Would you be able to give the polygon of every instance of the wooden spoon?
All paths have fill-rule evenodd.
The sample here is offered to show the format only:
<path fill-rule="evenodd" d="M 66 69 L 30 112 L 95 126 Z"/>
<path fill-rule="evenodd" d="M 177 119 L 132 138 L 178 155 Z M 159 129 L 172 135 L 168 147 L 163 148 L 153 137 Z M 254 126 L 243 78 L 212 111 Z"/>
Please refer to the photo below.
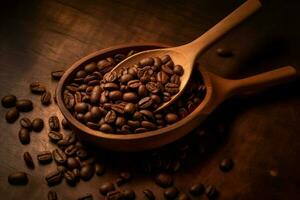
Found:
<path fill-rule="evenodd" d="M 208 48 L 212 44 L 218 39 L 234 27 L 247 18 L 261 7 L 261 3 L 257 0 L 248 0 L 238 8 L 208 31 L 199 37 L 195 40 L 187 44 L 181 46 L 169 48 L 144 51 L 136 54 L 126 59 L 113 68 L 112 71 L 117 71 L 121 68 L 131 66 L 138 63 L 142 59 L 148 57 L 161 57 L 168 54 L 172 59 L 176 65 L 181 65 L 184 69 L 184 73 L 181 79 L 181 83 L 178 94 L 172 96 L 171 100 L 160 105 L 155 111 L 156 112 L 172 104 L 182 93 L 184 89 L 190 78 L 191 74 L 193 70 L 194 63 L 198 55 Z"/>

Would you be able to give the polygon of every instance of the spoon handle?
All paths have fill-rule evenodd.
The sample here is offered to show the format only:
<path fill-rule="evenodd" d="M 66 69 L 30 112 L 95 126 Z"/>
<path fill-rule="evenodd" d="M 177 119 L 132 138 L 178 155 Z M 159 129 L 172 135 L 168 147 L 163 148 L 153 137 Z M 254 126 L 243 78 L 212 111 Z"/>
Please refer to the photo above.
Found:
<path fill-rule="evenodd" d="M 190 43 L 187 44 L 180 47 L 186 54 L 192 56 L 190 57 L 193 61 L 197 56 L 199 54 L 205 50 L 212 44 L 222 36 L 247 18 L 261 7 L 261 3 L 257 0 L 248 0 L 222 20 L 209 30 L 199 37 Z"/>

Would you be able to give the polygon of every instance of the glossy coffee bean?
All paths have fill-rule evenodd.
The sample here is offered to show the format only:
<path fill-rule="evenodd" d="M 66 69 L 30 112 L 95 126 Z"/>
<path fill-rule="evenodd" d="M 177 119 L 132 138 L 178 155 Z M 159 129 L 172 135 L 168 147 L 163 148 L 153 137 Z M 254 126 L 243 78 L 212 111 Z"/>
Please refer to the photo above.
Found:
<path fill-rule="evenodd" d="M 226 158 L 222 160 L 219 166 L 220 170 L 224 172 L 228 172 L 234 167 L 234 163 L 232 159 L 228 158 Z"/>
<path fill-rule="evenodd" d="M 61 164 L 61 165 L 66 163 L 67 159 L 67 156 L 66 155 L 63 151 L 59 149 L 55 149 L 54 151 L 53 149 L 52 155 L 53 153 L 53 157 L 56 162 L 56 163 Z"/>
<path fill-rule="evenodd" d="M 44 127 L 44 123 L 42 119 L 40 118 L 35 118 L 32 122 L 32 130 L 36 132 L 40 132 L 43 128 Z"/>
<path fill-rule="evenodd" d="M 39 82 L 37 81 L 33 82 L 30 84 L 30 89 L 33 94 L 37 94 L 39 95 L 43 94 L 46 90 L 45 86 Z"/>
<path fill-rule="evenodd" d="M 92 178 L 92 177 L 94 174 L 94 166 L 88 164 L 88 165 L 81 166 L 83 167 L 80 170 L 80 176 L 82 180 L 87 181 Z"/>
<path fill-rule="evenodd" d="M 201 195 L 205 192 L 205 188 L 203 184 L 201 183 L 197 183 L 193 185 L 189 188 L 190 195 L 191 193 L 193 196 L 197 196 Z"/>
<path fill-rule="evenodd" d="M 5 117 L 7 122 L 9 123 L 13 123 L 18 119 L 19 115 L 19 111 L 15 108 L 12 108 L 6 112 Z"/>
<path fill-rule="evenodd" d="M 165 118 L 166 121 L 170 124 L 174 123 L 178 121 L 178 116 L 176 114 L 172 113 L 168 113 Z"/>
<path fill-rule="evenodd" d="M 19 139 L 22 144 L 25 145 L 30 143 L 30 133 L 28 129 L 24 128 L 20 128 L 18 136 L 19 136 Z"/>
<path fill-rule="evenodd" d="M 11 173 L 8 177 L 8 182 L 12 185 L 26 185 L 28 182 L 28 178 L 26 173 L 24 172 L 13 172 L 15 173 Z"/>
<path fill-rule="evenodd" d="M 58 141 L 63 139 L 63 135 L 61 133 L 54 131 L 50 131 L 48 134 L 49 139 L 53 142 L 55 143 L 59 142 Z"/>
<path fill-rule="evenodd" d="M 1 100 L 2 106 L 6 108 L 14 107 L 16 104 L 17 99 L 15 95 L 8 95 L 4 96 Z"/>
<path fill-rule="evenodd" d="M 115 190 L 115 185 L 114 187 L 113 183 L 109 182 L 105 182 L 101 184 L 99 190 L 99 192 L 103 195 L 105 195 L 110 192 Z"/>
<path fill-rule="evenodd" d="M 125 93 L 124 93 L 122 98 L 123 98 L 124 101 L 129 102 L 136 102 L 138 99 L 138 97 L 136 93 L 132 92 L 127 92 Z"/>
<path fill-rule="evenodd" d="M 174 182 L 173 178 L 170 174 L 166 173 L 162 172 L 164 173 L 158 173 L 160 174 L 156 175 L 155 179 L 155 183 L 161 187 L 166 188 L 172 186 L 173 182 Z"/>
<path fill-rule="evenodd" d="M 38 158 L 39 163 L 43 164 L 47 164 L 51 162 L 52 160 L 52 155 L 50 151 L 42 151 L 44 152 L 40 152 L 37 156 L 37 160 Z"/>
<path fill-rule="evenodd" d="M 213 200 L 218 198 L 219 194 L 219 193 L 215 186 L 211 185 L 207 186 L 205 193 L 206 191 L 206 197 L 207 195 L 208 199 L 213 199 Z"/>
<path fill-rule="evenodd" d="M 21 127 L 25 128 L 29 130 L 33 129 L 32 128 L 32 123 L 30 119 L 25 117 L 21 118 L 19 122 L 20 122 Z"/>
<path fill-rule="evenodd" d="M 68 130 L 70 130 L 71 129 L 70 125 L 66 119 L 64 118 L 61 122 L 63 129 Z"/>
<path fill-rule="evenodd" d="M 95 166 L 95 172 L 97 176 L 102 176 L 105 172 L 105 166 L 104 165 L 100 163 L 96 163 Z"/>
<path fill-rule="evenodd" d="M 167 200 L 171 200 L 175 199 L 178 195 L 179 192 L 177 188 L 175 187 L 169 187 L 171 188 L 167 188 L 164 192 L 164 196 Z"/>
<path fill-rule="evenodd" d="M 60 129 L 60 125 L 59 120 L 57 116 L 54 115 L 50 117 L 48 121 L 50 129 L 53 131 L 59 131 Z"/>
<path fill-rule="evenodd" d="M 65 71 L 63 70 L 55 70 L 57 71 L 52 71 L 51 74 L 52 79 L 55 80 L 60 80 L 60 79 L 63 75 Z"/>
<path fill-rule="evenodd" d="M 41 97 L 41 104 L 45 105 L 49 105 L 51 102 L 51 93 L 48 91 L 47 91 L 43 93 Z"/>
<path fill-rule="evenodd" d="M 64 172 L 63 175 L 67 183 L 68 184 L 72 186 L 74 186 L 76 183 L 76 178 L 75 174 L 71 171 L 68 171 L 68 170 Z"/>
<path fill-rule="evenodd" d="M 73 157 L 69 157 L 68 159 L 67 157 L 67 167 L 70 169 L 72 169 L 80 167 L 80 163 Z"/>
<path fill-rule="evenodd" d="M 25 152 L 23 155 L 23 158 L 27 167 L 31 169 L 34 169 L 34 163 L 32 158 L 29 152 Z"/>
<path fill-rule="evenodd" d="M 52 171 L 46 175 L 45 179 L 47 183 L 49 186 L 53 186 L 59 184 L 61 182 L 62 178 L 62 173 L 59 171 L 57 170 L 53 170 L 55 171 Z"/>
<path fill-rule="evenodd" d="M 17 100 L 16 105 L 16 109 L 17 107 L 18 111 L 23 112 L 28 112 L 32 110 L 33 108 L 33 104 L 31 100 L 25 99 L 19 99 L 21 100 Z"/>

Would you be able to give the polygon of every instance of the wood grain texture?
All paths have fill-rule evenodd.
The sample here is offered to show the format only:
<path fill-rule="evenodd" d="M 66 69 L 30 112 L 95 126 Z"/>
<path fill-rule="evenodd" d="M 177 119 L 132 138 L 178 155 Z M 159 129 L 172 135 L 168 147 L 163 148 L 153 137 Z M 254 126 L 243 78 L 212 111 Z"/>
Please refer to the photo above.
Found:
<path fill-rule="evenodd" d="M 41 107 L 39 97 L 30 94 L 28 86 L 32 80 L 42 81 L 53 93 L 56 83 L 50 80 L 50 71 L 66 68 L 75 61 L 93 51 L 114 45 L 131 42 L 160 42 L 176 46 L 191 41 L 207 30 L 243 2 L 238 0 L 166 1 L 126 1 L 116 0 L 112 1 L 92 0 L 83 1 L 77 0 L 54 0 L 30 1 L 12 0 L 2 2 L 0 16 L 0 96 L 11 93 L 21 98 L 31 98 L 35 105 L 34 111 L 21 115 L 30 117 L 39 116 L 46 121 L 50 114 L 55 113 L 62 117 L 53 102 L 48 108 Z M 197 180 L 209 184 L 215 184 L 221 193 L 220 199 L 237 199 L 241 200 L 264 199 L 295 199 L 299 197 L 300 173 L 300 162 L 297 157 L 300 150 L 299 126 L 300 122 L 300 100 L 299 81 L 286 85 L 277 87 L 255 96 L 240 97 L 225 102 L 211 117 L 212 122 L 225 122 L 229 127 L 224 142 L 211 149 L 210 154 L 203 156 L 195 153 L 193 162 L 176 174 L 176 186 L 182 191 L 187 191 L 187 186 Z M 209 70 L 228 78 L 238 78 L 286 65 L 293 65 L 299 70 L 300 58 L 298 54 L 300 28 L 299 23 L 299 2 L 297 1 L 264 0 L 262 10 L 209 49 L 198 61 Z M 6 110 L 1 107 L 0 134 L 0 199 L 45 199 L 49 189 L 43 178 L 44 174 L 54 168 L 54 162 L 49 166 L 39 166 L 34 170 L 27 170 L 22 159 L 23 152 L 27 151 L 31 152 L 36 164 L 36 155 L 38 151 L 54 149 L 47 139 L 48 126 L 40 133 L 32 133 L 31 145 L 22 146 L 17 139 L 19 124 L 6 124 L 4 117 Z M 54 187 L 61 199 L 74 199 L 86 193 L 93 193 L 96 199 L 102 198 L 98 192 L 99 185 L 104 181 L 116 178 L 119 169 L 111 169 L 104 177 L 95 177 L 89 182 L 80 182 L 75 188 L 70 188 L 64 183 Z M 140 200 L 143 188 L 153 188 L 158 199 L 162 199 L 162 189 L 155 186 L 151 177 L 143 175 L 137 175 L 129 185 L 134 188 Z M 29 174 L 30 182 L 26 187 L 13 187 L 7 183 L 7 175 L 18 169 L 24 170 Z M 218 169 L 218 162 L 225 157 L 232 157 L 236 164 L 232 172 L 225 174 Z M 235 55 L 233 60 L 217 57 L 214 51 L 217 47 L 227 47 L 233 49 Z M 199 132 L 195 131 L 196 142 L 204 142 L 205 138 L 198 138 Z M 271 176 L 269 170 L 277 170 L 278 176 Z"/>

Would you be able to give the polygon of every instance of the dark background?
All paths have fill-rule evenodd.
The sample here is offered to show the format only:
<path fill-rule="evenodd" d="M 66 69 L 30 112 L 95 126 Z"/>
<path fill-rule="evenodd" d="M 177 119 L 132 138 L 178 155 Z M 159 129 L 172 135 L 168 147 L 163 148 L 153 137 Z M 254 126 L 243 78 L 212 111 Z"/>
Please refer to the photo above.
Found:
<path fill-rule="evenodd" d="M 54 103 L 46 109 L 39 105 L 39 97 L 30 95 L 28 86 L 31 81 L 36 80 L 43 82 L 53 93 L 56 83 L 50 80 L 51 70 L 65 69 L 80 58 L 96 50 L 116 45 L 129 43 L 158 42 L 174 46 L 183 44 L 191 41 L 203 33 L 241 4 L 243 1 L 231 0 L 151 1 L 136 1 L 64 0 L 19 1 L 1 1 L 0 24 L 0 97 L 12 93 L 19 97 L 32 99 L 37 105 L 32 112 L 25 115 L 29 117 L 40 116 L 46 121 L 50 114 L 59 113 Z M 224 143 L 204 160 L 200 157 L 194 157 L 200 160 L 187 169 L 176 174 L 176 185 L 182 191 L 187 191 L 188 185 L 200 180 L 206 184 L 215 184 L 221 192 L 220 199 L 298 199 L 300 194 L 300 162 L 298 158 L 300 150 L 300 99 L 299 80 L 289 84 L 271 89 L 255 96 L 235 98 L 225 103 L 214 113 L 212 118 L 226 122 L 229 127 Z M 300 20 L 300 5 L 297 1 L 262 0 L 263 7 L 258 13 L 219 41 L 200 57 L 199 63 L 211 71 L 228 78 L 240 78 L 286 65 L 292 65 L 299 70 L 300 62 L 299 50 Z M 4 117 L 6 110 L 1 107 L 0 158 L 0 199 L 46 199 L 48 187 L 41 176 L 52 167 L 46 166 L 37 167 L 34 171 L 27 170 L 21 156 L 24 151 L 34 152 L 52 149 L 52 145 L 48 143 L 47 134 L 48 127 L 41 133 L 32 136 L 30 145 L 22 146 L 17 139 L 18 123 L 11 125 L 6 123 Z M 59 194 L 60 199 L 74 199 L 85 193 L 94 193 L 96 198 L 100 197 L 97 190 L 101 182 L 115 178 L 117 173 L 112 170 L 101 178 L 95 177 L 88 183 L 82 182 L 74 188 L 68 188 L 64 182 L 54 188 Z M 18 187 L 7 184 L 7 175 L 16 170 L 24 170 L 31 176 L 28 186 Z M 137 177 L 128 185 L 134 187 L 139 197 L 144 187 L 152 188 L 157 194 L 158 199 L 162 199 L 160 189 L 154 185 L 151 177 Z M 223 157 L 232 157 L 236 164 L 232 172 L 225 174 L 219 171 L 218 164 Z M 214 50 L 220 46 L 233 50 L 235 56 L 231 59 L 217 57 Z M 276 173 L 270 174 L 271 169 Z"/>

